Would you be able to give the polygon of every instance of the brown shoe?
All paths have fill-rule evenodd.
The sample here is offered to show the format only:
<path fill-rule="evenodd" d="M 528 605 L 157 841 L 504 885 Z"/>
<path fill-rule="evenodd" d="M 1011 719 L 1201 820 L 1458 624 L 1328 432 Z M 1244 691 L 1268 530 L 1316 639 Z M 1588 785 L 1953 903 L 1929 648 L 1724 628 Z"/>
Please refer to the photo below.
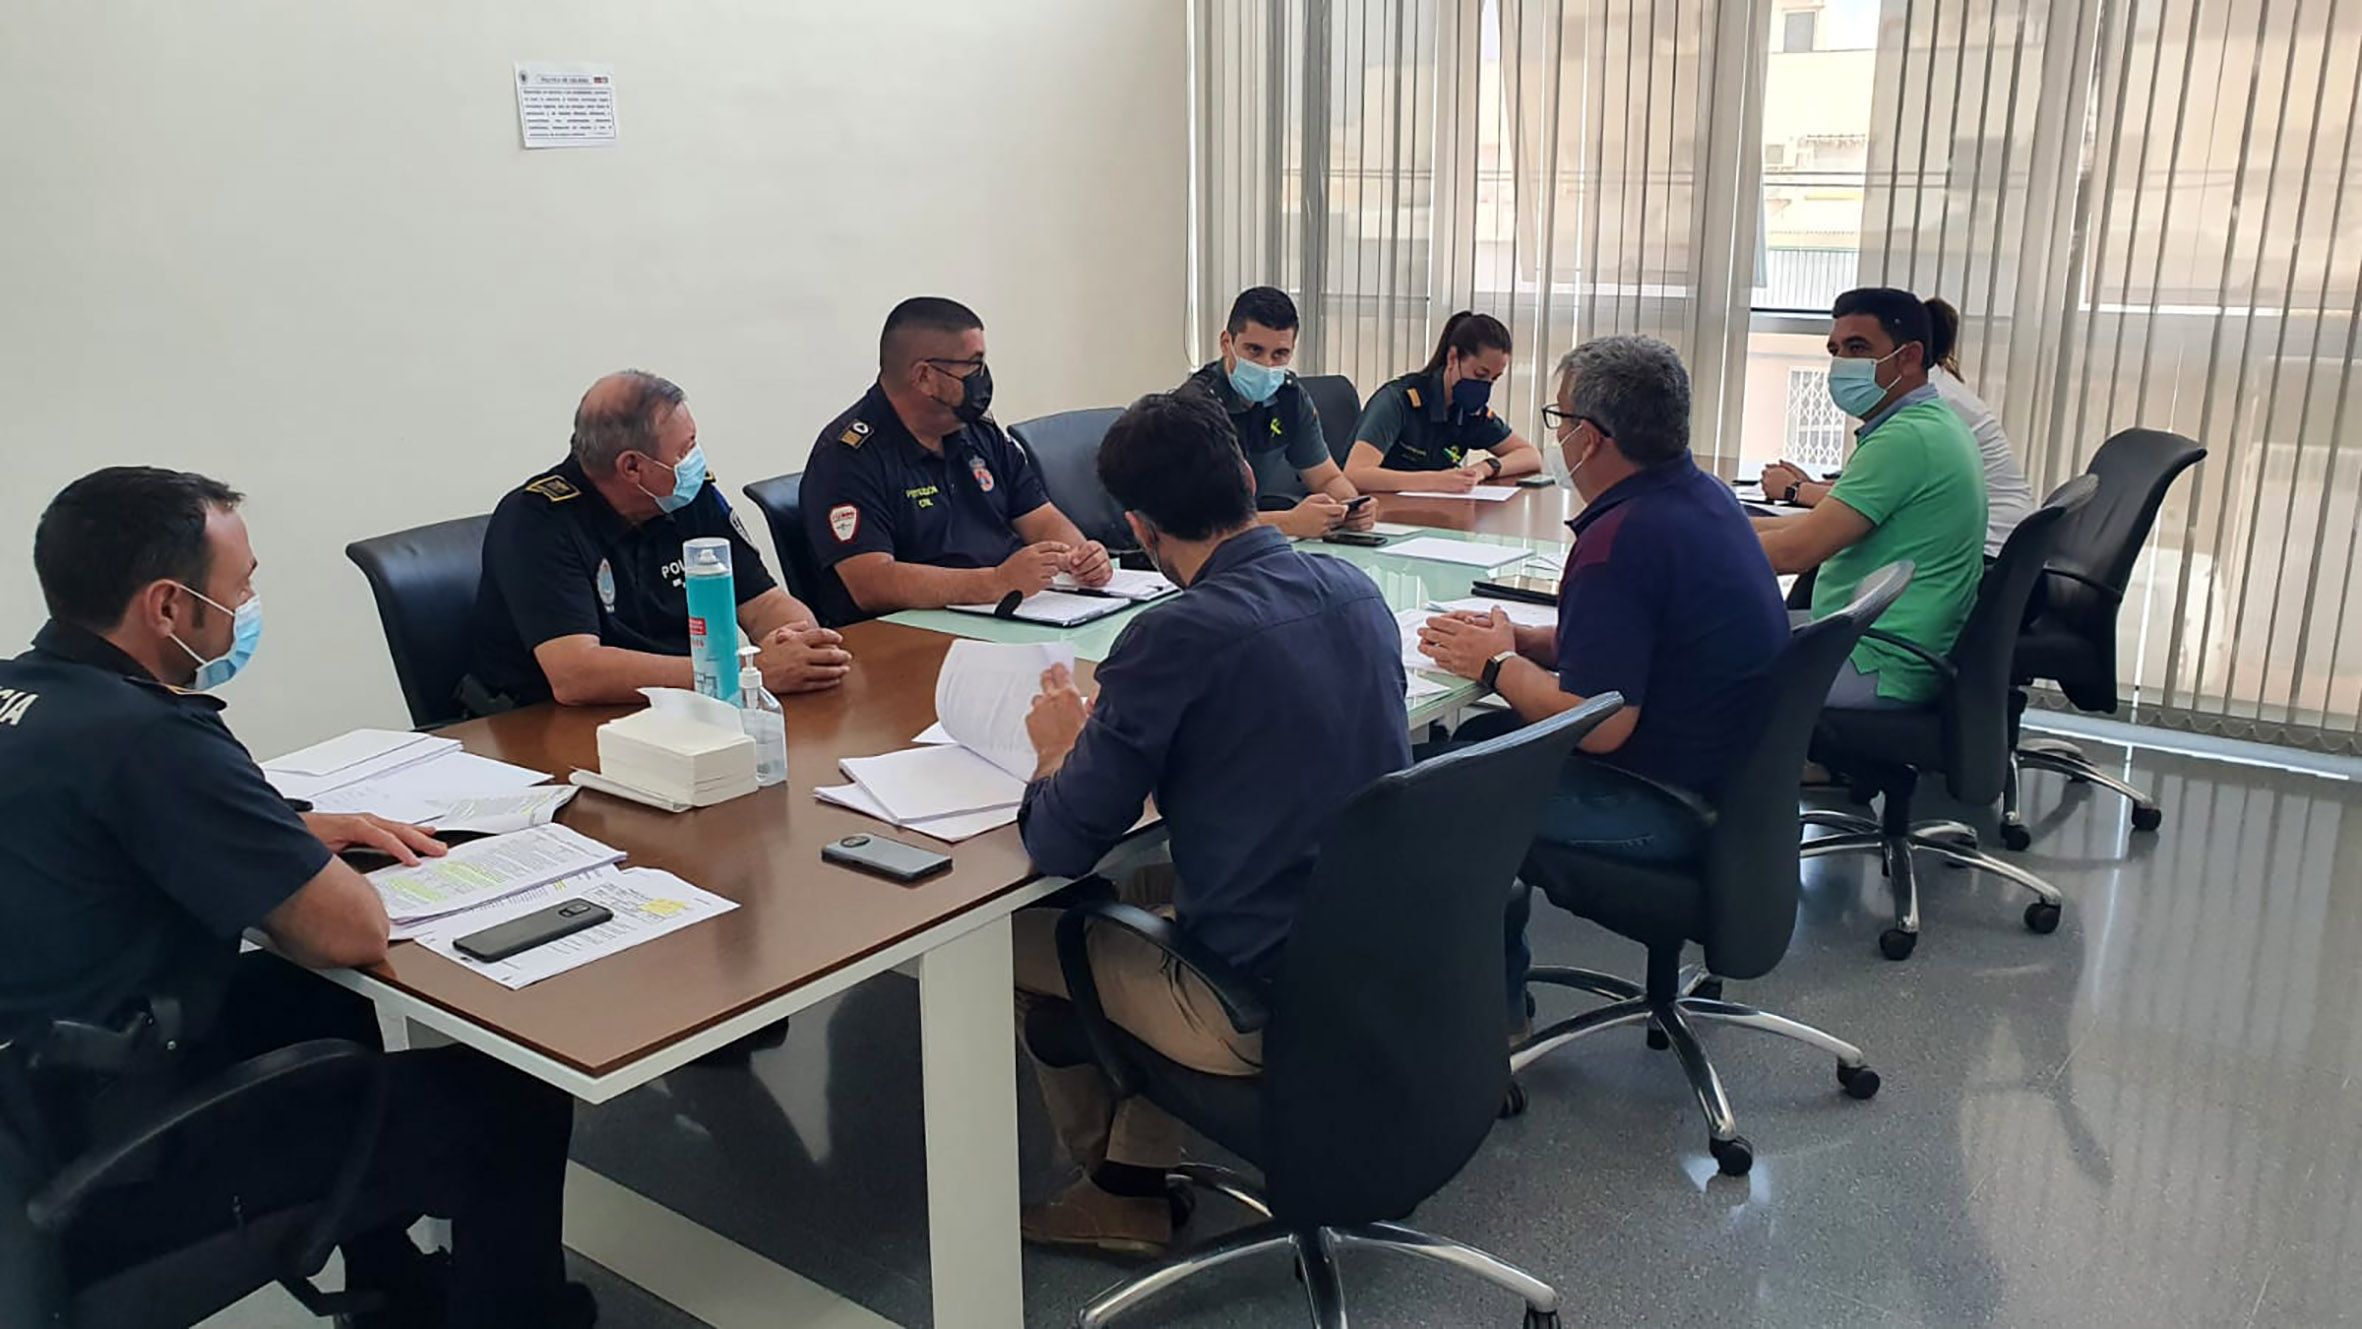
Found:
<path fill-rule="evenodd" d="M 1082 1247 L 1128 1256 L 1153 1256 L 1163 1253 L 1172 1241 L 1172 1207 L 1167 1197 L 1126 1197 L 1107 1192 L 1085 1177 L 1048 1203 L 1024 1206 L 1020 1216 L 1021 1233 L 1026 1241 L 1049 1246 Z"/>

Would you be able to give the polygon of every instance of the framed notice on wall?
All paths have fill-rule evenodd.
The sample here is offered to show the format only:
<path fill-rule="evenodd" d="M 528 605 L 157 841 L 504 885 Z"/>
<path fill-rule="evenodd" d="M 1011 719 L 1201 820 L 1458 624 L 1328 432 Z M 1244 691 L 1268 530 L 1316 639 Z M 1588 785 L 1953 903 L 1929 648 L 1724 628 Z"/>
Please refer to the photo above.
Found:
<path fill-rule="evenodd" d="M 618 140 L 614 77 L 611 65 L 518 62 L 513 66 L 522 146 L 527 149 L 613 146 Z"/>

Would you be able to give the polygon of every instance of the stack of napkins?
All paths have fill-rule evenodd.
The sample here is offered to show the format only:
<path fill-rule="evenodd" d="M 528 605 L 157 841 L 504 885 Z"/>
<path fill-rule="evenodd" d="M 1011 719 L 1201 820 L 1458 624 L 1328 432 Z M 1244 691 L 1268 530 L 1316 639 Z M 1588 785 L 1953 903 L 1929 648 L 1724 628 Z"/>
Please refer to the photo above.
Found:
<path fill-rule="evenodd" d="M 919 738 L 920 746 L 878 756 L 841 759 L 840 768 L 853 784 L 814 791 L 819 798 L 951 843 L 1013 822 L 1037 760 L 1024 723 L 1044 671 L 1056 664 L 1073 665 L 1072 647 L 1061 643 L 1003 645 L 962 639 L 953 643 L 943 663 L 936 698 L 940 725 Z"/>
<path fill-rule="evenodd" d="M 701 808 L 757 791 L 755 745 L 741 727 L 736 710 L 717 699 L 680 689 L 644 688 L 650 708 L 603 724 L 596 733 L 602 780 L 669 803 Z"/>

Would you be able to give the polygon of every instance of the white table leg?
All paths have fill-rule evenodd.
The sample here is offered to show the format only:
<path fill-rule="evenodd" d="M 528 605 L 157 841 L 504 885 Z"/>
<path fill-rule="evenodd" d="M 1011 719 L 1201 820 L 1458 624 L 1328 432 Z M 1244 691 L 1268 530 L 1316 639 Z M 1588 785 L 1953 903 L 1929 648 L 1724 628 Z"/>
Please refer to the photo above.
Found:
<path fill-rule="evenodd" d="M 1019 1179 L 1010 926 L 1003 917 L 926 953 L 920 964 L 921 1040 L 933 1307 L 936 1329 L 1009 1329 L 1023 1323 L 1022 1266 L 1018 1231 Z"/>

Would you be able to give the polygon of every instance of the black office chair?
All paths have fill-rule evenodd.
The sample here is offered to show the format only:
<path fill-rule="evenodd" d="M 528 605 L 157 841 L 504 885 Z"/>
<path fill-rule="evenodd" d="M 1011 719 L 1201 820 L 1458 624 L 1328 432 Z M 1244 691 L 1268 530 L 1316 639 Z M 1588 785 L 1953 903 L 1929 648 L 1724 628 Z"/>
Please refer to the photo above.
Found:
<path fill-rule="evenodd" d="M 171 1097 L 67 1159 L 55 1157 L 56 1121 L 45 1110 L 58 1071 L 27 1067 L 17 1053 L 1 1048 L 0 1093 L 0 1324 L 51 1329 L 184 1329 L 274 1282 L 314 1315 L 323 1317 L 382 1309 L 382 1300 L 369 1292 L 324 1293 L 311 1283 L 339 1241 L 416 1215 L 361 1212 L 360 1192 L 385 1110 L 383 1054 L 351 1043 L 325 1039 L 274 1050 Z M 177 1150 L 220 1150 L 208 1128 L 233 1116 L 248 1123 L 287 1110 L 317 1112 L 324 1102 L 352 1103 L 355 1128 L 341 1172 L 319 1197 L 268 1212 L 243 1212 L 225 1204 L 218 1227 L 170 1248 L 138 1250 L 125 1265 L 85 1268 L 76 1253 L 78 1230 L 105 1206 L 122 1202 L 110 1193 L 170 1168 Z"/>
<path fill-rule="evenodd" d="M 1298 385 L 1311 399 L 1320 422 L 1327 445 L 1336 463 L 1342 467 L 1350 453 L 1362 405 L 1358 392 L 1351 380 L 1343 375 L 1318 375 L 1298 378 Z"/>
<path fill-rule="evenodd" d="M 1559 1047 L 1603 1030 L 1645 1023 L 1652 1047 L 1676 1047 L 1710 1130 L 1709 1150 L 1724 1174 L 1742 1175 L 1752 1167 L 1753 1147 L 1739 1132 L 1723 1088 L 1692 1027 L 1692 1020 L 1735 1025 L 1787 1037 L 1834 1054 L 1841 1086 L 1857 1100 L 1874 1096 L 1880 1081 L 1858 1048 L 1810 1026 L 1721 999 L 1724 978 L 1756 978 L 1778 965 L 1791 941 L 1800 890 L 1794 791 L 1821 703 L 1851 649 L 1908 584 L 1913 568 L 1906 561 L 1882 568 L 1863 581 L 1847 607 L 1797 629 L 1760 686 L 1761 712 L 1772 717 L 1730 772 L 1718 803 L 1634 776 L 1688 807 L 1705 833 L 1703 857 L 1685 864 L 1641 864 L 1550 842 L 1538 842 L 1528 854 L 1517 890 L 1539 887 L 1551 902 L 1649 948 L 1644 984 L 1589 970 L 1545 965 L 1529 971 L 1529 982 L 1571 987 L 1612 1001 L 1536 1032 L 1511 1053 L 1512 1072 L 1521 1072 Z M 1682 955 L 1691 941 L 1703 946 L 1705 965 L 1683 970 Z M 1504 1111 L 1523 1111 L 1524 1091 L 1512 1082 Z"/>
<path fill-rule="evenodd" d="M 1099 448 L 1109 428 L 1122 414 L 1121 408 L 1093 408 L 1056 413 L 1009 426 L 1009 434 L 1029 453 L 1038 469 L 1051 502 L 1077 526 L 1087 538 L 1097 540 L 1111 551 L 1130 551 L 1135 545 L 1119 503 L 1100 485 L 1096 465 Z"/>
<path fill-rule="evenodd" d="M 2020 782 L 2025 769 L 2045 770 L 2113 790 L 2131 800 L 2133 829 L 2153 832 L 2162 822 L 2161 808 L 2144 792 L 2095 766 L 2065 739 L 2023 738 L 2020 728 L 2031 682 L 2056 681 L 2073 705 L 2086 712 L 2113 713 L 2118 709 L 2117 617 L 2141 551 L 2173 482 L 2207 455 L 2205 447 L 2178 433 L 2132 428 L 2110 438 L 2093 457 L 2085 473 L 2099 482 L 2092 501 L 2062 527 L 2046 570 L 2046 600 L 2018 638 L 2012 670 L 2010 728 L 2012 759 L 2005 778 L 2000 836 L 2009 849 L 2026 849 L 2032 838 L 2019 812 Z"/>
<path fill-rule="evenodd" d="M 470 627 L 481 574 L 483 544 L 490 517 L 485 515 L 446 521 L 348 544 L 345 553 L 370 583 L 397 677 L 414 726 L 423 730 L 467 718 L 457 692 L 470 664 Z"/>
<path fill-rule="evenodd" d="M 1292 1250 L 1320 1327 L 1345 1324 L 1336 1250 L 1360 1245 L 1415 1254 L 1463 1269 L 1525 1298 L 1527 1329 L 1556 1329 L 1558 1296 L 1550 1286 L 1492 1256 L 1395 1223 L 1456 1175 L 1489 1133 L 1506 1079 L 1500 1013 L 1502 893 L 1481 883 L 1507 882 L 1532 835 L 1555 772 L 1581 738 L 1622 704 L 1611 692 L 1555 718 L 1378 779 L 1345 807 L 1330 828 L 1296 915 L 1277 979 L 1267 987 L 1238 973 L 1160 916 L 1114 902 L 1079 905 L 1060 919 L 1057 941 L 1073 1005 L 1042 1003 L 1027 1020 L 1027 1043 L 1047 1065 L 1099 1064 L 1122 1095 L 1138 1093 L 1263 1171 L 1266 1188 L 1219 1167 L 1183 1166 L 1172 1180 L 1228 1194 L 1265 1218 L 1102 1295 L 1079 1313 L 1077 1324 L 1093 1329 L 1198 1273 L 1265 1250 Z M 1213 986 L 1237 1029 L 1264 1031 L 1264 1074 L 1254 1077 L 1205 1076 L 1166 1059 L 1106 1020 L 1085 951 L 1090 926 L 1125 927 L 1166 950 Z M 1437 834 L 1437 828 L 1483 824 L 1487 834 L 1473 839 Z"/>
<path fill-rule="evenodd" d="M 782 576 L 789 593 L 810 607 L 823 626 L 841 627 L 866 617 L 854 609 L 834 574 L 823 570 L 814 554 L 805 525 L 800 498 L 801 472 L 757 481 L 744 486 L 741 491 L 763 514 L 781 565 Z"/>
<path fill-rule="evenodd" d="M 2064 902 L 2060 892 L 2036 875 L 1981 851 L 1974 830 L 1957 821 L 1913 823 L 1911 802 L 1920 775 L 1941 772 L 1954 798 L 1976 807 L 1999 799 L 2009 764 L 2009 708 L 2011 661 L 2029 598 L 2064 524 L 2091 499 L 2099 481 L 2087 475 L 2068 482 L 2018 525 L 1985 571 L 1974 603 L 1948 659 L 1874 627 L 1867 635 L 1921 657 L 1941 675 L 1944 684 L 1936 700 L 1922 707 L 1823 710 L 1812 744 L 1813 759 L 1884 798 L 1878 821 L 1851 813 L 1815 810 L 1803 813 L 1803 824 L 1834 829 L 1840 833 L 1804 842 L 1800 853 L 1808 859 L 1849 852 L 1877 852 L 1888 877 L 1895 905 L 1895 924 L 1880 936 L 1880 950 L 1890 960 L 1906 959 L 1914 950 L 1920 926 L 1914 853 L 2010 879 L 2036 896 L 2023 915 L 2026 926 L 2039 934 L 2056 931 Z"/>

